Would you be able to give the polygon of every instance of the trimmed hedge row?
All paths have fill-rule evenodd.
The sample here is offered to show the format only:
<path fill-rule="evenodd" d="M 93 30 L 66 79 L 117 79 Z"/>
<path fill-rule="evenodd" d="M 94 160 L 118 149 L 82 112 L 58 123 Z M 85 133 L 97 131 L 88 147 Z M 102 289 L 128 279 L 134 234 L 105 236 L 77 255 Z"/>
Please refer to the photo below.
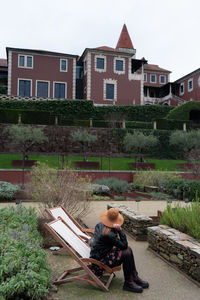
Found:
<path fill-rule="evenodd" d="M 165 119 L 157 119 L 153 120 L 156 121 L 157 125 L 157 129 L 162 130 L 183 130 L 183 125 L 185 122 L 187 130 L 188 129 L 193 128 L 193 124 L 192 121 L 184 120 Z"/>
<path fill-rule="evenodd" d="M 171 106 L 152 105 L 146 106 L 94 106 L 93 101 L 89 100 L 16 100 L 0 100 L 0 110 L 5 109 L 13 109 L 45 111 L 50 113 L 54 115 L 62 115 L 69 120 L 69 119 L 88 120 L 91 118 L 95 120 L 103 120 L 107 119 L 107 116 L 111 114 L 121 116 L 125 116 L 125 119 L 130 121 L 151 122 L 152 119 L 157 118 L 163 118 L 174 108 Z"/>
<path fill-rule="evenodd" d="M 19 115 L 21 115 L 21 122 L 25 124 L 36 124 L 51 125 L 55 124 L 55 116 L 50 115 L 50 113 L 45 111 L 24 110 L 10 109 L 3 109 L 5 110 L 0 110 L 0 123 L 9 123 L 16 124 L 18 123 Z"/>
<path fill-rule="evenodd" d="M 168 115 L 165 117 L 168 119 L 185 120 L 190 120 L 190 112 L 193 111 L 199 111 L 200 113 L 200 102 L 194 101 L 190 101 L 180 106 L 175 107 L 173 110 L 169 111 Z"/>
<path fill-rule="evenodd" d="M 15 208 L 11 207 L 2 209 L 0 211 L 0 258 L 0 291 L 1 299 L 11 300 L 12 299 L 30 299 L 35 300 L 44 299 L 48 292 L 48 289 L 50 285 L 50 271 L 44 251 L 41 249 L 42 241 L 41 237 L 37 229 L 37 216 L 35 211 L 31 208 L 27 209 L 19 205 Z"/>

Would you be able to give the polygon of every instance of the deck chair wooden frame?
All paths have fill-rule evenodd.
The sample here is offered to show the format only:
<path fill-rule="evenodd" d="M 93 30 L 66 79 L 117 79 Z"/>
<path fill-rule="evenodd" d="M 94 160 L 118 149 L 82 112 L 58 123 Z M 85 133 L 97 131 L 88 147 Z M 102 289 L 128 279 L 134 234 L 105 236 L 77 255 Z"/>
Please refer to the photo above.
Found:
<path fill-rule="evenodd" d="M 51 208 L 46 208 L 45 210 L 50 217 L 54 220 L 55 220 L 59 217 L 60 217 L 64 220 L 66 224 L 68 224 L 71 229 L 83 239 L 87 241 L 88 242 L 90 238 L 89 234 L 88 233 L 94 234 L 94 229 L 90 229 L 84 228 L 75 220 L 63 206 L 57 206 L 59 207 Z"/>
<path fill-rule="evenodd" d="M 116 266 L 118 267 L 111 268 L 96 260 L 89 257 L 90 251 L 90 246 L 75 233 L 71 229 L 61 218 L 45 224 L 46 228 L 52 235 L 63 247 L 72 257 L 78 264 L 79 266 L 71 269 L 65 270 L 63 274 L 53 283 L 57 284 L 61 284 L 75 281 L 88 282 L 89 284 L 96 285 L 105 291 L 109 291 L 109 287 L 112 280 L 115 275 L 115 272 L 120 270 L 122 266 Z M 110 274 L 106 283 L 101 280 L 92 272 L 90 268 L 91 264 L 96 264 L 104 269 L 104 274 Z M 66 277 L 71 274 L 75 273 L 82 270 L 83 270 L 85 274 L 71 276 L 67 278 Z"/>

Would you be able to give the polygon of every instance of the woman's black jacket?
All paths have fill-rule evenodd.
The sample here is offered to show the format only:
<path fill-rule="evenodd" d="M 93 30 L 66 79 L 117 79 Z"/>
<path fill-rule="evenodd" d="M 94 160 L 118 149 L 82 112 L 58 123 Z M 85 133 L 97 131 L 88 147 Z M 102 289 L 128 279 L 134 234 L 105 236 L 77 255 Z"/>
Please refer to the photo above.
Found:
<path fill-rule="evenodd" d="M 108 252 L 110 252 L 113 247 L 119 248 L 119 249 L 123 250 L 127 249 L 128 245 L 127 239 L 125 234 L 123 230 L 118 231 L 119 237 L 118 239 L 118 235 L 115 232 L 111 231 L 106 235 L 101 234 L 103 230 L 104 226 L 101 222 L 96 225 L 95 229 L 94 238 L 94 245 L 93 245 L 90 253 L 90 257 L 96 259 L 96 260 L 100 260 L 104 257 L 105 257 Z"/>

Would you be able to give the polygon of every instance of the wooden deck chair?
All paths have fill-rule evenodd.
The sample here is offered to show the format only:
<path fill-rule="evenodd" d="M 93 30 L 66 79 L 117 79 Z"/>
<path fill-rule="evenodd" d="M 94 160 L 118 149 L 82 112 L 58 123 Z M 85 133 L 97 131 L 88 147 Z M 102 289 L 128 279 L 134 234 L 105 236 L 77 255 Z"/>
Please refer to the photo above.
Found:
<path fill-rule="evenodd" d="M 47 229 L 53 236 L 63 247 L 72 257 L 78 264 L 80 266 L 70 269 L 66 270 L 54 283 L 56 284 L 60 284 L 68 282 L 77 281 L 87 282 L 93 285 L 99 286 L 102 290 L 107 291 L 109 290 L 109 286 L 115 274 L 114 272 L 121 270 L 121 265 L 114 268 L 111 268 L 96 260 L 91 258 L 89 258 L 90 254 L 90 246 L 75 233 L 65 223 L 61 218 L 58 219 L 44 225 Z M 92 272 L 90 268 L 91 264 L 96 264 L 104 269 L 104 274 L 109 274 L 109 278 L 105 284 Z M 83 270 L 85 274 L 76 275 L 66 278 L 69 274 Z"/>
<path fill-rule="evenodd" d="M 75 233 L 88 242 L 91 237 L 87 234 L 90 233 L 94 234 L 94 229 L 87 229 L 82 227 L 67 211 L 63 206 L 59 206 L 59 207 L 45 209 L 45 210 L 51 218 L 55 220 L 59 218 L 60 216 L 64 221 L 65 223 L 69 225 L 69 226 Z"/>

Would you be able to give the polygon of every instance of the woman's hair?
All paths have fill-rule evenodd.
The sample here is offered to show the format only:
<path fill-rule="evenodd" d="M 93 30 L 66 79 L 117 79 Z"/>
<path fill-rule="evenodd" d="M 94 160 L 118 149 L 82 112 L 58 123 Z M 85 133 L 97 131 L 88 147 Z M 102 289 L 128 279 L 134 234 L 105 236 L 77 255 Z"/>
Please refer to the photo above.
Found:
<path fill-rule="evenodd" d="M 103 232 L 102 230 L 102 235 L 106 235 L 113 229 L 104 225 Z"/>
<path fill-rule="evenodd" d="M 108 227 L 104 225 L 104 228 L 102 232 L 102 235 L 107 235 L 109 232 L 114 231 L 112 232 L 117 233 L 116 229 Z"/>

